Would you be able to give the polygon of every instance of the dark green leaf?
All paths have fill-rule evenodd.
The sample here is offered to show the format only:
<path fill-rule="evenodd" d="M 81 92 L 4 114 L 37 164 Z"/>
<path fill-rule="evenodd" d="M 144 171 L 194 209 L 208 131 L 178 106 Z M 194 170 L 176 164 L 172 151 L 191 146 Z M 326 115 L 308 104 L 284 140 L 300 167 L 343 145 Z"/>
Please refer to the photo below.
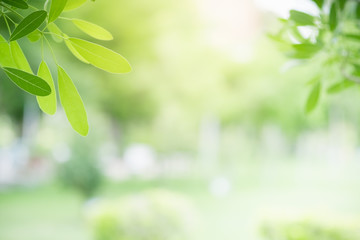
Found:
<path fill-rule="evenodd" d="M 25 91 L 31 94 L 38 96 L 46 96 L 50 94 L 51 93 L 51 89 L 49 85 L 46 81 L 39 77 L 21 70 L 13 68 L 3 67 L 5 68 L 3 68 L 7 76 L 19 87 Z"/>
<path fill-rule="evenodd" d="M 336 28 L 338 23 L 337 14 L 337 9 L 335 1 L 331 6 L 330 10 L 329 21 L 329 26 L 331 31 L 334 31 Z"/>
<path fill-rule="evenodd" d="M 295 22 L 298 26 L 301 26 L 314 25 L 314 17 L 306 13 L 294 10 L 291 10 L 290 13 L 290 19 Z"/>
<path fill-rule="evenodd" d="M 357 3 L 356 8 L 356 17 L 359 21 L 360 17 L 360 3 Z"/>
<path fill-rule="evenodd" d="M 306 104 L 306 112 L 309 113 L 315 109 L 318 103 L 320 98 L 321 88 L 321 84 L 322 83 L 318 82 L 311 91 Z"/>
<path fill-rule="evenodd" d="M 347 0 L 337 0 L 337 1 L 339 8 L 341 11 L 344 10 Z"/>
<path fill-rule="evenodd" d="M 47 12 L 43 10 L 41 10 L 32 13 L 23 19 L 15 29 L 11 35 L 10 40 L 11 41 L 13 41 L 23 37 L 29 34 L 34 31 L 43 23 L 46 18 L 47 14 Z"/>
<path fill-rule="evenodd" d="M 321 9 L 322 8 L 324 4 L 324 0 L 311 0 L 316 3 L 317 6 Z"/>
<path fill-rule="evenodd" d="M 60 15 L 63 11 L 67 3 L 67 0 L 52 0 L 49 15 L 49 19 L 48 21 L 49 23 L 55 21 Z M 71 1 L 73 0 L 69 0 Z"/>
<path fill-rule="evenodd" d="M 22 9 L 27 9 L 29 7 L 27 3 L 25 1 L 21 0 L 0 0 L 3 2 L 14 7 Z"/>

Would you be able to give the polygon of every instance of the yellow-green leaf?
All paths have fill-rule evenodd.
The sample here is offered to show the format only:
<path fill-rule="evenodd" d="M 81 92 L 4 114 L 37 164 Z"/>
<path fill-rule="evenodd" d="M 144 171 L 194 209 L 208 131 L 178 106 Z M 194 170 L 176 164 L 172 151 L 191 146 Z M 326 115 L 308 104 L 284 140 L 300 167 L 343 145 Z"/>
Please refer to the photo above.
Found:
<path fill-rule="evenodd" d="M 18 69 L 22 70 L 29 73 L 33 73 L 28 61 L 25 56 L 20 46 L 17 42 L 18 41 L 11 41 L 10 44 L 11 53 L 14 61 Z"/>
<path fill-rule="evenodd" d="M 41 34 L 40 30 L 37 29 L 31 33 L 28 35 L 27 34 L 27 39 L 28 37 L 29 41 L 34 42 L 38 41 L 42 36 L 42 32 Z"/>
<path fill-rule="evenodd" d="M 69 40 L 66 37 L 65 39 L 65 43 L 68 48 L 73 55 L 81 61 L 87 64 L 89 64 L 89 62 L 80 55 Z"/>
<path fill-rule="evenodd" d="M 67 11 L 75 9 L 79 7 L 84 4 L 87 0 L 69 0 L 69 2 L 68 0 L 64 10 Z"/>
<path fill-rule="evenodd" d="M 319 101 L 321 92 L 321 82 L 317 82 L 319 83 L 316 83 L 309 96 L 306 105 L 306 112 L 309 113 L 315 109 Z"/>
<path fill-rule="evenodd" d="M 9 43 L 8 43 L 2 35 L 0 35 L 0 66 L 7 67 L 17 67 L 13 60 L 13 58 L 11 52 Z"/>
<path fill-rule="evenodd" d="M 67 0 L 52 0 L 49 13 L 49 19 L 48 21 L 49 23 L 55 21 L 60 15 L 63 11 L 67 3 Z M 71 1 L 73 0 L 69 0 Z"/>
<path fill-rule="evenodd" d="M 37 99 L 38 104 L 41 110 L 46 113 L 50 115 L 56 114 L 55 113 L 57 108 L 56 93 L 53 79 L 50 71 L 47 65 L 43 60 L 40 64 L 38 71 L 38 76 L 45 80 L 49 85 L 51 89 L 51 94 L 47 96 L 43 97 L 38 96 Z"/>
<path fill-rule="evenodd" d="M 31 94 L 38 96 L 46 96 L 50 94 L 51 93 L 51 89 L 49 85 L 48 85 L 46 81 L 39 77 L 24 71 L 14 68 L 4 67 L 3 69 L 8 77 L 19 87 L 25 91 Z"/>
<path fill-rule="evenodd" d="M 54 34 L 51 34 L 52 37 L 54 41 L 58 42 L 62 42 L 63 40 L 62 34 L 63 36 L 63 34 L 59 27 L 54 23 L 49 23 L 47 27 L 50 32 Z"/>
<path fill-rule="evenodd" d="M 112 40 L 113 38 L 112 34 L 110 32 L 103 28 L 93 23 L 86 21 L 78 19 L 72 19 L 72 22 L 82 31 L 92 37 L 101 40 Z"/>
<path fill-rule="evenodd" d="M 119 54 L 111 50 L 100 45 L 76 38 L 69 38 L 73 46 L 81 56 L 94 66 L 111 73 L 127 73 L 131 71 L 131 66 L 125 58 Z"/>
<path fill-rule="evenodd" d="M 64 70 L 58 65 L 58 83 L 60 100 L 66 114 L 68 120 L 75 131 L 84 136 L 88 134 L 89 129 L 86 111 L 82 100 L 74 84 L 70 78 Z"/>

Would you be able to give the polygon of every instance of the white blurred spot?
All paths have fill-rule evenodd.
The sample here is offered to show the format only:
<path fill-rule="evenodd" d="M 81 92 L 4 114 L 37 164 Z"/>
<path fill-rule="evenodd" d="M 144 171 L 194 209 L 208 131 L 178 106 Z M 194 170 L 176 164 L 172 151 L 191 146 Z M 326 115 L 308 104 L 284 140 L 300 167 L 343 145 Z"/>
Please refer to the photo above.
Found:
<path fill-rule="evenodd" d="M 230 192 L 232 187 L 230 181 L 225 177 L 218 177 L 214 179 L 213 179 L 210 184 L 209 189 L 212 195 L 216 197 L 224 197 L 228 195 L 229 195 Z"/>

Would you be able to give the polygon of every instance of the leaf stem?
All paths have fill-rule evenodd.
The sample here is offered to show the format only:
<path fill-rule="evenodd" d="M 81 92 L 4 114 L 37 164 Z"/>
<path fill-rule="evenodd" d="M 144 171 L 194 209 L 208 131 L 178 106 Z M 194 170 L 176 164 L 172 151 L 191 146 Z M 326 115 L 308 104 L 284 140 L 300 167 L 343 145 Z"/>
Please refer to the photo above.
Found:
<path fill-rule="evenodd" d="M 24 18 L 23 16 L 14 10 L 5 5 L 0 2 L 0 6 L 1 6 L 5 8 L 13 13 L 17 14 L 19 17 Z"/>
<path fill-rule="evenodd" d="M 7 20 L 7 18 L 4 14 L 3 16 L 4 20 L 6 24 L 10 37 L 11 35 L 11 30 L 9 24 Z"/>
<path fill-rule="evenodd" d="M 56 63 L 57 66 L 58 64 L 58 63 L 52 47 L 51 46 L 50 42 L 49 41 L 45 35 L 44 34 L 44 38 L 50 50 L 55 63 Z"/>

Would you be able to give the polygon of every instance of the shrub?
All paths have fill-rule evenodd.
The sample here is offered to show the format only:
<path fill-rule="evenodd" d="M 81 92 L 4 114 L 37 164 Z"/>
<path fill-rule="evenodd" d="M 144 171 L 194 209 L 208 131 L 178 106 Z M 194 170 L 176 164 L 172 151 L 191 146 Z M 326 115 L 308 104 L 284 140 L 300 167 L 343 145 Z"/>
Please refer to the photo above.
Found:
<path fill-rule="evenodd" d="M 360 239 L 360 233 L 359 229 L 355 227 L 350 224 L 342 225 L 344 224 L 332 224 L 322 223 L 314 221 L 297 221 L 299 222 L 277 223 L 264 223 L 261 228 L 261 232 L 263 239 L 268 240 L 356 240 Z"/>
<path fill-rule="evenodd" d="M 196 224 L 196 215 L 190 203 L 183 197 L 167 191 L 159 190 L 154 190 L 140 194 L 126 197 L 115 202 L 101 203 L 96 204 L 90 208 L 89 213 L 90 223 L 93 228 L 94 234 L 96 240 L 178 240 L 191 239 L 193 228 Z"/>

